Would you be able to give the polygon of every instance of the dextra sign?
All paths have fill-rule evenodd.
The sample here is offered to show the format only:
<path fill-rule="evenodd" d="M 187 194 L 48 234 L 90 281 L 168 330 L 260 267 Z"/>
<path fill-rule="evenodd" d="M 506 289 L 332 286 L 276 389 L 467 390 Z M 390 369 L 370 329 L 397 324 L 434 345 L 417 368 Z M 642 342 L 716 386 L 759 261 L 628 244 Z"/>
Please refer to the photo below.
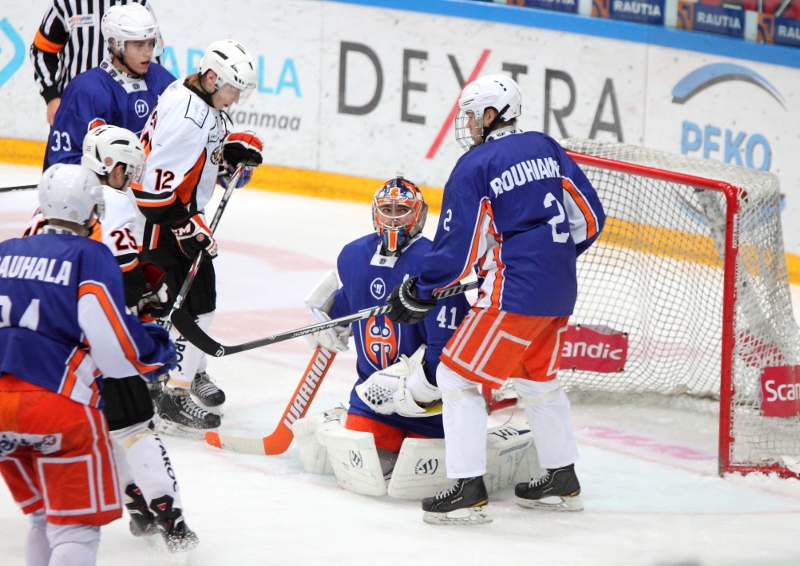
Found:
<path fill-rule="evenodd" d="M 800 415 L 800 366 L 764 367 L 761 376 L 761 411 L 764 416 L 773 417 L 794 417 Z"/>

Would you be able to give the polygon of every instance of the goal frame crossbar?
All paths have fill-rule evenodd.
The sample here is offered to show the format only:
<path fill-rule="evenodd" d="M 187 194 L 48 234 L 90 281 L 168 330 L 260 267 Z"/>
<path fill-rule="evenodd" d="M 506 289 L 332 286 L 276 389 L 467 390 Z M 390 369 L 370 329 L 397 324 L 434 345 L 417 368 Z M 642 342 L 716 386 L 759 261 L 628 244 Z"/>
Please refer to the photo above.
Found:
<path fill-rule="evenodd" d="M 568 150 L 566 152 L 580 165 L 591 166 L 668 182 L 679 183 L 699 189 L 711 190 L 723 194 L 726 204 L 725 227 L 725 252 L 723 262 L 723 285 L 720 394 L 718 460 L 718 471 L 721 476 L 727 473 L 734 472 L 745 474 L 753 472 L 766 473 L 776 473 L 782 477 L 800 477 L 798 474 L 780 465 L 758 466 L 736 464 L 732 462 L 733 439 L 732 430 L 732 421 L 735 386 L 733 382 L 733 355 L 735 344 L 734 319 L 736 304 L 736 270 L 739 247 L 739 216 L 740 210 L 739 197 L 746 194 L 743 189 L 726 182 L 647 166 L 594 156 Z"/>

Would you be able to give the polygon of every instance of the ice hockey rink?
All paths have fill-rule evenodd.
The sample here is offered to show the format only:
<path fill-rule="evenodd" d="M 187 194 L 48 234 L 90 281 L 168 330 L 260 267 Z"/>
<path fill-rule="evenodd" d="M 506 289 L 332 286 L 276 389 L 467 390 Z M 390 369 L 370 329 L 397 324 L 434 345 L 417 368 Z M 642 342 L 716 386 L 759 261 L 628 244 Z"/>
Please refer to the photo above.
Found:
<path fill-rule="evenodd" d="M 170 556 L 156 542 L 131 537 L 126 516 L 103 529 L 98 564 L 125 565 L 188 563 L 193 565 L 308 564 L 398 564 L 430 563 L 443 565 L 512 564 L 692 566 L 786 566 L 800 564 L 800 481 L 761 476 L 717 476 L 717 420 L 714 414 L 629 405 L 573 405 L 573 421 L 582 457 L 577 464 L 585 510 L 579 513 L 551 513 L 520 508 L 514 503 L 513 486 L 490 495 L 493 524 L 469 527 L 446 527 L 423 524 L 419 502 L 356 495 L 338 488 L 334 476 L 304 473 L 294 444 L 281 456 L 253 456 L 218 450 L 198 440 L 163 436 L 180 484 L 188 524 L 197 532 L 202 544 L 187 557 Z M 307 324 L 303 296 L 332 268 L 341 246 L 372 229 L 369 205 L 243 189 L 234 193 L 218 228 L 218 312 L 209 334 L 223 343 L 240 343 Z M 312 354 L 304 339 L 299 339 L 209 361 L 209 372 L 227 393 L 222 431 L 258 437 L 272 433 Z M 27 522 L 4 487 L 0 489 L 0 564 L 23 564 Z M 351 352 L 338 355 L 310 409 L 310 414 L 345 403 L 355 377 L 355 355 Z M 0 194 L 0 240 L 18 236 L 36 205 L 35 190 Z M 1 165 L 0 187 L 37 182 L 37 168 Z M 491 424 L 525 420 L 521 409 L 503 409 L 491 415 Z M 424 233 L 432 237 L 438 219 L 431 215 Z M 797 318 L 800 291 L 793 289 Z"/>

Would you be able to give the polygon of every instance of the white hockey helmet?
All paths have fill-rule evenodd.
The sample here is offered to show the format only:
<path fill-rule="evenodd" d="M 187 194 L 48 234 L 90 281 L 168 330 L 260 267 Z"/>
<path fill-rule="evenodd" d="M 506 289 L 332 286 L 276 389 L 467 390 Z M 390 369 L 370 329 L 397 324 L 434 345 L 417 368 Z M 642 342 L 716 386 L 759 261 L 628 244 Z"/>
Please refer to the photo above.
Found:
<path fill-rule="evenodd" d="M 103 196 L 103 186 L 95 173 L 82 165 L 58 163 L 52 166 L 44 172 L 38 186 L 39 208 L 44 218 L 64 220 L 84 225 L 88 224 L 94 210 L 99 220 L 104 217 L 105 208 Z"/>
<path fill-rule="evenodd" d="M 521 92 L 516 82 L 508 76 L 500 74 L 494 74 L 481 77 L 465 86 L 459 99 L 458 104 L 459 109 L 455 122 L 455 133 L 457 141 L 464 149 L 468 149 L 483 142 L 485 138 L 497 124 L 513 119 L 521 115 Z M 484 129 L 483 124 L 483 117 L 485 109 L 490 107 L 494 109 L 499 113 L 491 125 Z M 471 129 L 467 123 L 474 117 L 476 126 Z"/>
<path fill-rule="evenodd" d="M 255 89 L 257 85 L 257 74 L 253 57 L 245 46 L 235 40 L 228 39 L 211 42 L 199 64 L 198 72 L 202 75 L 209 70 L 215 71 L 217 78 L 215 84 L 215 91 L 227 83 L 242 91 L 240 101 L 246 99 Z"/>
<path fill-rule="evenodd" d="M 143 164 L 145 157 L 143 148 L 137 136 L 127 129 L 111 125 L 102 125 L 89 131 L 84 138 L 81 165 L 87 167 L 98 175 L 107 175 L 119 163 L 123 163 L 125 167 L 125 173 L 127 177 L 131 177 L 137 168 Z"/>
<path fill-rule="evenodd" d="M 124 53 L 126 41 L 138 41 L 155 40 L 155 45 L 152 57 L 158 57 L 163 51 L 163 44 L 159 27 L 152 12 L 137 2 L 125 5 L 117 5 L 110 7 L 103 17 L 101 24 L 101 30 L 106 42 L 108 50 L 112 52 L 111 40 L 114 40 L 115 47 L 120 53 Z"/>

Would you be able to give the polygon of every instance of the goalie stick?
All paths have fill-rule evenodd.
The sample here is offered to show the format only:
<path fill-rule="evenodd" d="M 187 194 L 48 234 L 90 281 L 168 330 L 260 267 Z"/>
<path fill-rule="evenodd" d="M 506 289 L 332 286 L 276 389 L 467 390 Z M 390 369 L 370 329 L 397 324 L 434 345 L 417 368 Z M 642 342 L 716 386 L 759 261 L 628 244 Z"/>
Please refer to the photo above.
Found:
<path fill-rule="evenodd" d="M 242 437 L 211 431 L 207 432 L 205 436 L 206 442 L 215 447 L 242 453 L 265 455 L 276 455 L 284 453 L 288 448 L 294 437 L 291 426 L 296 421 L 304 416 L 316 394 L 323 379 L 335 358 L 335 352 L 331 352 L 318 346 L 313 354 L 300 382 L 284 412 L 278 425 L 273 433 L 263 438 Z"/>
<path fill-rule="evenodd" d="M 195 258 L 192 264 L 185 280 L 173 304 L 169 314 L 164 320 L 163 327 L 169 331 L 173 325 L 172 320 L 172 316 L 181 306 L 187 295 L 200 266 L 203 256 L 202 250 Z M 244 170 L 244 166 L 240 164 L 236 168 L 215 212 L 209 227 L 213 235 L 222 215 L 241 175 Z"/>
<path fill-rule="evenodd" d="M 171 313 L 171 320 L 175 327 L 186 339 L 208 355 L 219 357 L 229 355 L 280 342 L 331 328 L 335 326 L 344 326 L 357 321 L 386 313 L 392 308 L 388 305 L 361 310 L 351 315 L 324 322 L 307 326 L 297 329 L 275 334 L 253 341 L 237 345 L 223 345 L 216 341 L 203 331 L 188 312 L 180 308 L 174 309 Z M 435 299 L 440 299 L 463 293 L 478 287 L 478 282 L 471 282 L 446 288 L 434 294 Z"/>

